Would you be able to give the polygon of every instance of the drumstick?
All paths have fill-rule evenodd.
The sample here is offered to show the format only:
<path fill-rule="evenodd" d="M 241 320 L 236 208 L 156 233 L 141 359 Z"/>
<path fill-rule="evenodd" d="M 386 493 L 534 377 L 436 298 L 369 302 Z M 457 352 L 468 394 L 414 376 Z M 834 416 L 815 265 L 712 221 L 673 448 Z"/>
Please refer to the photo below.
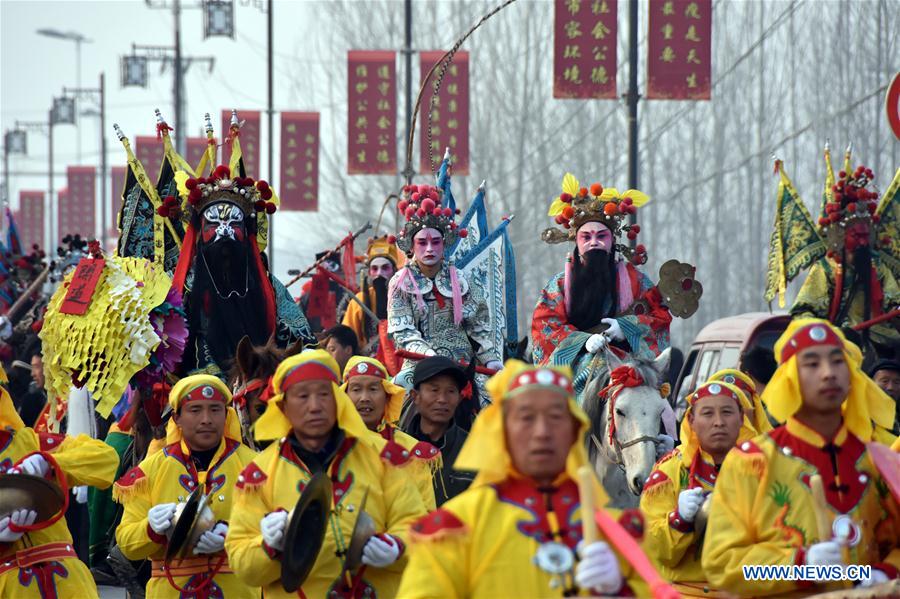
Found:
<path fill-rule="evenodd" d="M 594 479 L 594 475 L 591 466 L 581 466 L 578 470 L 578 483 L 581 507 L 583 535 L 583 540 L 586 545 L 598 541 L 598 536 L 597 526 L 593 516 L 596 508 L 593 485 Z"/>

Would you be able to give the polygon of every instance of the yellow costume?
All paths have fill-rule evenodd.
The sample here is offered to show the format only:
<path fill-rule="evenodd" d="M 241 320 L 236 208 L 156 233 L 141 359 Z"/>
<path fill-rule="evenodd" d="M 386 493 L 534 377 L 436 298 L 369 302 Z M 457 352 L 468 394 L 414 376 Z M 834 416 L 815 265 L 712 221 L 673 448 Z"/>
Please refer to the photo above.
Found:
<path fill-rule="evenodd" d="M 65 519 L 61 516 L 50 525 L 32 525 L 20 539 L 11 543 L 0 542 L 0 597 L 14 599 L 40 598 L 44 599 L 97 597 L 96 585 L 86 565 L 79 560 L 74 550 Z M 114 479 L 118 463 L 116 451 L 102 442 L 84 435 L 73 437 L 44 433 L 36 433 L 33 429 L 24 427 L 5 388 L 0 386 L 0 473 L 5 472 L 33 453 L 41 453 L 51 466 L 48 477 L 53 477 L 65 491 L 72 486 L 87 485 L 106 489 Z M 0 366 L 0 382 L 5 382 L 6 376 Z"/>
<path fill-rule="evenodd" d="M 692 522 L 687 522 L 680 518 L 678 512 L 679 494 L 685 490 L 698 487 L 709 493 L 713 491 L 719 472 L 711 456 L 701 449 L 698 437 L 691 426 L 689 417 L 694 404 L 704 391 L 711 395 L 722 393 L 723 388 L 732 394 L 742 407 L 749 403 L 744 393 L 737 387 L 725 382 L 707 381 L 688 398 L 690 404 L 681 424 L 681 445 L 659 460 L 641 494 L 640 507 L 645 519 L 646 530 L 644 548 L 660 569 L 663 578 L 674 582 L 677 590 L 685 596 L 719 596 L 707 583 L 700 559 L 702 545 Z M 757 435 L 745 418 L 738 436 L 738 442 L 751 439 Z M 721 390 L 709 389 L 718 384 Z"/>
<path fill-rule="evenodd" d="M 588 462 L 583 442 L 588 426 L 587 417 L 574 402 L 569 368 L 534 368 L 512 359 L 500 373 L 488 381 L 487 388 L 493 401 L 478 417 L 454 467 L 479 472 L 469 489 L 414 525 L 409 565 L 404 573 L 398 596 L 405 599 L 432 598 L 560 597 L 575 584 L 570 579 L 552 588 L 553 575 L 539 568 L 533 561 L 540 547 L 549 541 L 556 541 L 573 550 L 582 538 L 581 514 L 576 476 L 578 468 Z M 565 469 L 550 490 L 538 490 L 536 483 L 516 472 L 506 447 L 503 419 L 503 403 L 508 400 L 510 388 L 523 376 L 534 376 L 534 385 L 546 386 L 545 380 L 555 381 L 556 388 L 564 387 L 570 395 L 569 408 L 580 428 L 579 437 L 570 449 Z M 620 558 L 626 594 L 629 590 L 638 596 L 647 596 L 647 587 Z M 606 492 L 595 478 L 594 492 L 598 506 L 607 502 Z"/>
<path fill-rule="evenodd" d="M 301 596 L 312 598 L 327 597 L 330 590 L 341 581 L 342 562 L 335 554 L 346 550 L 363 496 L 368 492 L 365 510 L 372 518 L 379 533 L 385 532 L 402 541 L 410 524 L 426 512 L 420 496 L 410 478 L 398 466 L 410 458 L 391 451 L 384 439 L 367 429 L 349 398 L 338 386 L 338 365 L 325 350 L 312 350 L 286 359 L 278 368 L 272 380 L 274 395 L 256 425 L 256 439 L 274 441 L 246 468 L 238 485 L 235 511 L 226 541 L 226 548 L 233 567 L 239 576 L 249 584 L 262 587 L 265 598 L 297 597 L 296 593 L 288 594 L 281 585 L 280 553 L 263 544 L 259 521 L 266 515 L 277 510 L 291 511 L 297 503 L 300 491 L 312 476 L 310 469 L 299 457 L 294 447 L 291 425 L 282 411 L 283 393 L 291 385 L 302 380 L 331 380 L 335 401 L 339 444 L 327 470 L 333 484 L 333 504 L 321 551 L 308 577 L 299 590 Z M 386 568 L 367 568 L 362 574 L 362 581 L 373 587 L 377 597 L 396 597 L 401 572 L 406 564 L 405 552 L 401 552 L 400 559 Z"/>
<path fill-rule="evenodd" d="M 122 520 L 116 532 L 116 540 L 122 552 L 128 559 L 137 560 L 148 558 L 152 560 L 151 578 L 147 585 L 147 598 L 179 598 L 183 594 L 170 583 L 166 570 L 165 557 L 167 538 L 150 528 L 148 518 L 149 509 L 157 504 L 184 502 L 198 486 L 202 485 L 210 497 L 209 506 L 218 521 L 230 522 L 235 485 L 242 470 L 252 461 L 256 454 L 241 443 L 240 427 L 233 409 L 228 407 L 225 434 L 206 471 L 198 472 L 189 448 L 182 438 L 180 430 L 171 419 L 167 432 L 167 446 L 161 451 L 150 453 L 139 465 L 128 472 L 116 483 L 113 496 L 125 506 Z M 183 589 L 195 589 L 201 586 L 205 592 L 220 592 L 224 598 L 259 598 L 259 590 L 248 586 L 235 576 L 224 553 L 195 555 L 190 547 L 182 561 L 174 560 L 169 564 L 172 583 Z M 226 386 L 216 377 L 208 375 L 195 375 L 184 378 L 172 388 L 169 399 L 174 411 L 191 398 L 202 399 L 223 398 L 228 406 L 231 395 Z M 212 572 L 214 578 L 207 582 Z"/>
<path fill-rule="evenodd" d="M 351 300 L 348 304 L 342 320 L 343 324 L 353 329 L 357 336 L 361 348 L 368 347 L 373 336 L 377 334 L 376 328 L 378 324 L 367 323 L 367 316 L 357 301 Z M 376 258 L 384 258 L 390 260 L 396 270 L 403 266 L 404 260 L 395 243 L 387 236 L 369 239 L 366 256 L 366 267 Z M 374 287 L 367 287 L 368 294 L 363 291 L 356 293 L 356 298 L 374 312 L 376 311 L 376 296 Z"/>
<path fill-rule="evenodd" d="M 395 426 L 399 419 L 406 394 L 406 389 L 392 382 L 384 365 L 376 359 L 362 356 L 352 356 L 344 367 L 342 390 L 346 391 L 351 378 L 360 375 L 378 377 L 387 396 L 383 420 L 378 430 L 379 434 L 390 444 L 398 445 L 400 452 L 406 451 L 411 458 L 400 466 L 411 475 L 420 494 L 427 511 L 432 512 L 436 507 L 435 493 L 433 485 L 434 472 L 442 466 L 440 451 L 429 443 L 415 439 Z"/>
<path fill-rule="evenodd" d="M 865 444 L 873 439 L 875 427 L 894 415 L 888 399 L 860 370 L 857 350 L 845 341 L 840 331 L 822 319 L 793 320 L 774 348 L 779 365 L 762 398 L 775 418 L 787 424 L 751 440 L 742 442 L 726 458 L 715 487 L 701 562 L 711 584 L 734 593 L 757 596 L 799 591 L 822 591 L 824 584 L 810 589 L 811 583 L 776 580 L 747 582 L 744 577 L 741 565 L 779 565 L 805 564 L 806 550 L 814 543 L 832 540 L 819 535 L 815 504 L 809 484 L 811 474 L 822 475 L 830 518 L 848 516 L 856 539 L 846 551 L 848 564 L 868 564 L 894 576 L 900 563 L 900 510 L 868 456 Z M 850 391 L 842 406 L 843 422 L 833 439 L 826 439 L 794 417 L 802 402 L 795 353 L 816 345 L 841 346 L 850 371 Z"/>

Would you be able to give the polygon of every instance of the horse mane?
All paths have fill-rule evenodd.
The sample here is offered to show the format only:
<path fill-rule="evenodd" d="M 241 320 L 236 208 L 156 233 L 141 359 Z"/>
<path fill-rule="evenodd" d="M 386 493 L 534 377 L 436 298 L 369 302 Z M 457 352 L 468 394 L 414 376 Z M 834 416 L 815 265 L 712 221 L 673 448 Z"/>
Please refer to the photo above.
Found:
<path fill-rule="evenodd" d="M 248 336 L 244 336 L 238 344 L 233 362 L 228 373 L 228 380 L 232 386 L 238 386 L 256 378 L 268 379 L 274 374 L 278 366 L 285 358 L 299 353 L 302 349 L 302 342 L 296 343 L 286 348 L 278 347 L 273 334 L 267 341 L 265 345 L 253 345 Z"/>

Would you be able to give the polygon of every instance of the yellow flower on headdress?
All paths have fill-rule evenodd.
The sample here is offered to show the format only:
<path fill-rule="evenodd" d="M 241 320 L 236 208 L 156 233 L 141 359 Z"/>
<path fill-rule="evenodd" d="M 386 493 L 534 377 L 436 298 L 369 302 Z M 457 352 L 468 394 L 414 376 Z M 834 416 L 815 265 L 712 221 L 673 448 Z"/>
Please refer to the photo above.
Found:
<path fill-rule="evenodd" d="M 625 193 L 620 195 L 616 188 L 605 188 L 599 197 L 600 200 L 607 201 L 620 201 L 626 198 L 630 198 L 633 204 L 637 209 L 644 205 L 649 201 L 649 196 L 638 190 L 634 189 L 628 189 Z"/>
<path fill-rule="evenodd" d="M 573 197 L 578 194 L 580 187 L 579 181 L 570 173 L 566 173 L 562 182 L 562 192 L 568 194 Z M 562 201 L 558 195 L 557 197 L 551 205 L 548 211 L 548 216 L 556 216 L 562 212 L 567 203 Z"/>

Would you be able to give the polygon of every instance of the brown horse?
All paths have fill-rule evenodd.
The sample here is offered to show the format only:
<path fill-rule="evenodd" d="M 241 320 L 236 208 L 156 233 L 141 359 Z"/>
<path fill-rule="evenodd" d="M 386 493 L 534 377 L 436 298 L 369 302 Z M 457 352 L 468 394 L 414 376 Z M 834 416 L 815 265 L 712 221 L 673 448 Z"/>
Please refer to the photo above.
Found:
<path fill-rule="evenodd" d="M 286 348 L 278 347 L 273 336 L 269 338 L 266 344 L 261 346 L 254 346 L 248 336 L 244 336 L 237 345 L 234 362 L 230 370 L 228 379 L 234 394 L 234 405 L 240 418 L 245 443 L 252 448 L 259 449 L 253 438 L 251 430 L 253 425 L 266 408 L 266 403 L 263 396 L 268 386 L 270 377 L 274 374 L 279 364 L 287 357 L 298 353 L 303 350 L 302 340 Z"/>

